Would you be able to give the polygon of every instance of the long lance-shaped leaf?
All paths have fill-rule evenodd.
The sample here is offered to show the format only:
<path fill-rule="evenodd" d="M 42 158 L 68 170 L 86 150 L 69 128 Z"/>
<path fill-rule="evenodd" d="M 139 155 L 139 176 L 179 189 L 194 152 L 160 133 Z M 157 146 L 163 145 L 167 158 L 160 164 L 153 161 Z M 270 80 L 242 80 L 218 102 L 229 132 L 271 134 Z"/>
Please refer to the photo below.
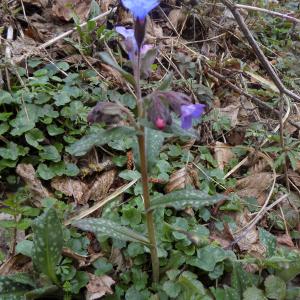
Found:
<path fill-rule="evenodd" d="M 42 215 L 36 218 L 32 226 L 34 236 L 33 243 L 32 260 L 35 266 L 38 270 L 46 275 L 51 279 L 53 283 L 57 284 L 58 280 L 56 276 L 56 267 L 59 262 L 61 255 L 63 244 L 63 235 L 62 226 L 58 217 L 56 213 L 55 209 L 51 208 L 46 210 Z"/>
<path fill-rule="evenodd" d="M 129 241 L 142 243 L 149 246 L 149 240 L 143 235 L 128 228 L 124 226 L 119 225 L 119 224 L 109 220 L 101 218 L 86 218 L 88 219 L 79 220 L 72 223 L 72 225 L 79 228 L 83 230 L 92 232 L 96 234 L 103 233 L 113 238 L 118 239 L 125 241 Z"/>
<path fill-rule="evenodd" d="M 32 287 L 31 286 L 27 284 L 23 284 L 19 282 L 16 282 L 13 278 L 9 278 L 12 276 L 0 276 L 0 300 L 25 300 L 25 298 L 24 294 L 32 289 Z"/>
<path fill-rule="evenodd" d="M 226 196 L 218 194 L 212 196 L 202 191 L 196 190 L 179 190 L 168 194 L 155 197 L 151 201 L 151 205 L 150 209 L 155 209 L 155 208 L 168 206 L 173 207 L 176 209 L 181 209 L 190 206 L 194 208 L 201 208 L 205 206 L 212 205 L 220 201 L 221 200 L 226 199 Z"/>
<path fill-rule="evenodd" d="M 107 52 L 100 52 L 100 57 L 104 62 L 112 67 L 120 73 L 130 84 L 135 85 L 135 81 L 133 75 L 129 73 L 121 68 L 121 66 L 116 62 L 114 60 Z"/>
<path fill-rule="evenodd" d="M 125 136 L 130 136 L 135 134 L 136 132 L 134 128 L 123 126 L 125 127 L 116 127 L 111 129 L 105 130 L 107 131 L 102 130 L 98 133 L 92 133 L 83 137 L 79 140 L 73 144 L 66 148 L 66 151 L 72 155 L 77 156 L 82 156 L 86 154 L 93 146 L 100 146 L 108 143 L 112 140 L 116 140 L 121 138 Z"/>

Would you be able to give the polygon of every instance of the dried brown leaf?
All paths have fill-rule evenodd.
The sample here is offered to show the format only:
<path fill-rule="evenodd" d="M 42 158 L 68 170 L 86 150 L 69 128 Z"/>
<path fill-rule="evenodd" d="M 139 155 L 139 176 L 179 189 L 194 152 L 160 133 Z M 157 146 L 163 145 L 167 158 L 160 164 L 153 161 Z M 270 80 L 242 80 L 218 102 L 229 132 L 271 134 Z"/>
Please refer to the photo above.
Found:
<path fill-rule="evenodd" d="M 219 112 L 220 116 L 225 117 L 226 117 L 230 120 L 232 128 L 233 127 L 235 127 L 238 123 L 238 114 L 240 109 L 240 105 L 229 105 L 225 107 L 217 109 Z"/>
<path fill-rule="evenodd" d="M 66 195 L 70 197 L 74 197 L 75 201 L 80 204 L 82 204 L 82 200 L 83 196 L 87 193 L 88 189 L 88 187 L 86 184 L 79 180 L 75 180 L 67 177 L 56 177 L 52 179 L 51 183 L 51 187 L 58 191 L 59 191 Z"/>
<path fill-rule="evenodd" d="M 169 193 L 175 190 L 182 189 L 183 189 L 188 185 L 193 184 L 194 186 L 197 185 L 198 177 L 197 172 L 193 172 L 193 168 L 189 165 L 187 166 L 182 168 L 172 173 L 167 184 L 165 188 L 166 193 Z"/>
<path fill-rule="evenodd" d="M 93 275 L 95 274 L 88 273 L 89 279 L 89 284 L 86 286 L 87 290 L 87 294 L 86 298 L 87 300 L 91 300 L 98 299 L 107 294 L 113 294 L 111 287 L 115 282 L 111 277 L 106 275 L 99 276 Z"/>
<path fill-rule="evenodd" d="M 74 13 L 81 21 L 82 21 L 86 20 L 89 14 L 91 6 L 91 0 L 56 0 L 52 7 L 53 14 L 58 17 L 66 21 L 72 20 L 71 19 Z"/>
<path fill-rule="evenodd" d="M 168 18 L 171 23 L 171 24 L 167 23 L 167 26 L 171 29 L 175 28 L 176 30 L 180 28 L 180 27 L 186 19 L 187 13 L 185 10 L 181 9 L 172 9 L 169 13 Z M 171 26 L 172 23 L 173 26 Z"/>
<path fill-rule="evenodd" d="M 237 188 L 237 193 L 241 198 L 250 197 L 254 197 L 256 198 L 259 205 L 263 205 L 266 199 L 267 195 L 266 191 L 270 186 L 273 180 L 273 174 L 269 172 L 261 172 L 259 173 L 250 175 L 237 181 L 236 190 Z"/>
<path fill-rule="evenodd" d="M 237 235 L 233 233 L 233 236 L 237 239 L 237 243 L 241 251 L 249 251 L 251 250 L 253 245 L 258 241 L 258 233 L 255 227 L 253 227 L 244 232 L 240 234 L 242 235 L 237 234 Z M 236 219 L 237 225 L 240 229 L 244 227 L 249 223 L 250 219 L 248 215 L 248 211 L 246 210 L 241 214 L 237 215 Z"/>
<path fill-rule="evenodd" d="M 258 190 L 263 191 L 268 189 L 273 180 L 273 174 L 269 172 L 260 172 L 262 173 L 254 174 L 250 175 L 244 178 L 238 180 L 237 183 L 236 188 L 241 190 L 247 188 L 253 188 Z"/>
<path fill-rule="evenodd" d="M 163 38 L 163 36 L 164 36 L 162 27 L 156 23 L 152 21 L 150 17 L 148 15 L 147 19 L 146 30 L 146 39 L 150 39 L 154 38 L 156 39 Z"/>
<path fill-rule="evenodd" d="M 280 235 L 276 236 L 277 242 L 278 243 L 282 245 L 285 245 L 289 247 L 295 247 L 290 235 L 286 234 L 282 234 L 284 235 Z"/>
<path fill-rule="evenodd" d="M 115 0 L 101 0 L 100 3 L 101 12 L 104 13 L 108 11 L 110 7 L 115 7 L 117 5 L 117 1 Z"/>
<path fill-rule="evenodd" d="M 98 175 L 92 185 L 82 198 L 80 204 L 84 204 L 88 202 L 87 201 L 91 200 L 98 201 L 107 195 L 108 192 L 115 179 L 116 175 L 116 171 L 117 170 L 114 169 L 107 171 L 100 175 Z"/>
<path fill-rule="evenodd" d="M 222 171 L 224 168 L 230 161 L 235 156 L 230 147 L 227 145 L 221 142 L 219 142 L 217 141 L 215 145 L 214 151 L 215 153 L 215 158 L 218 164 L 218 166 Z"/>
<path fill-rule="evenodd" d="M 40 206 L 40 200 L 47 197 L 51 197 L 51 193 L 44 187 L 40 180 L 36 177 L 36 173 L 34 167 L 30 164 L 24 164 L 22 163 L 18 165 L 16 169 L 16 173 L 24 180 L 30 191 L 35 201 L 34 204 L 38 206 Z"/>
<path fill-rule="evenodd" d="M 288 171 L 288 176 L 295 185 L 299 188 L 300 188 L 300 176 L 298 172 L 295 172 L 291 170 Z"/>
<path fill-rule="evenodd" d="M 249 173 L 251 174 L 255 174 L 260 173 L 266 169 L 269 165 L 267 161 L 264 159 L 259 159 L 257 162 L 249 167 Z"/>

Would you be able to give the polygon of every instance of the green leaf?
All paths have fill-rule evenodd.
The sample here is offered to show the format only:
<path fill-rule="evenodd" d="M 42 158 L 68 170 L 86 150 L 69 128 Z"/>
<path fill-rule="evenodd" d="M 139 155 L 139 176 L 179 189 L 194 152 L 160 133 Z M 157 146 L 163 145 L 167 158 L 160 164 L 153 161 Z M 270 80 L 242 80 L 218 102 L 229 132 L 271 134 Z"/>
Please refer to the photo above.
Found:
<path fill-rule="evenodd" d="M 55 162 L 57 162 L 61 160 L 61 157 L 57 149 L 52 145 L 48 145 L 50 146 L 44 146 L 40 152 L 39 154 L 41 158 L 41 159 L 45 160 L 49 160 Z"/>
<path fill-rule="evenodd" d="M 57 106 L 62 106 L 70 102 L 71 102 L 71 98 L 70 98 L 69 94 L 64 91 L 60 91 L 55 95 L 53 97 L 55 101 L 54 104 Z"/>
<path fill-rule="evenodd" d="M 277 273 L 274 273 L 286 282 L 290 281 L 291 280 L 297 276 L 299 273 L 300 275 L 300 261 L 299 256 L 295 261 L 289 264 L 284 268 L 281 269 L 275 272 Z"/>
<path fill-rule="evenodd" d="M 150 209 L 154 209 L 160 207 L 168 206 L 173 207 L 176 209 L 181 209 L 187 206 L 190 206 L 196 208 L 201 208 L 205 206 L 212 205 L 226 198 L 226 196 L 218 194 L 212 195 L 214 196 L 209 195 L 205 192 L 197 190 L 178 190 L 165 195 L 155 196 L 151 201 L 151 205 Z"/>
<path fill-rule="evenodd" d="M 264 296 L 263 291 L 255 287 L 249 287 L 243 294 L 243 300 L 266 300 L 268 299 Z"/>
<path fill-rule="evenodd" d="M 57 292 L 59 288 L 57 286 L 53 285 L 48 285 L 50 286 L 46 286 L 32 290 L 30 291 L 25 294 L 26 300 L 41 299 L 45 299 L 48 297 L 46 296 L 52 295 L 56 292 Z"/>
<path fill-rule="evenodd" d="M 223 289 L 219 288 L 215 288 L 211 287 L 210 289 L 212 292 L 215 298 L 215 300 L 241 300 L 241 298 L 237 291 L 234 289 L 230 287 L 226 286 L 225 285 Z"/>
<path fill-rule="evenodd" d="M 33 129 L 26 133 L 25 136 L 26 142 L 30 145 L 40 150 L 42 149 L 42 146 L 39 145 L 39 142 L 42 142 L 44 140 L 44 136 L 42 131 L 36 128 L 33 128 Z"/>
<path fill-rule="evenodd" d="M 233 262 L 233 269 L 231 275 L 231 287 L 238 291 L 238 292 L 241 296 L 243 293 L 247 288 L 258 284 L 258 280 L 256 276 L 253 274 L 247 272 L 243 269 L 241 264 L 236 262 Z"/>
<path fill-rule="evenodd" d="M 24 294 L 32 289 L 31 284 L 25 284 L 18 282 L 18 280 L 14 278 L 14 274 L 9 276 L 0 276 L 0 300 L 25 300 L 25 298 Z M 33 281 L 31 278 L 31 282 Z"/>
<path fill-rule="evenodd" d="M 271 299 L 282 300 L 284 300 L 286 296 L 286 285 L 284 281 L 280 278 L 276 276 L 272 275 L 269 275 L 266 279 L 264 283 L 265 286 L 266 296 Z"/>
<path fill-rule="evenodd" d="M 165 134 L 162 131 L 154 130 L 150 128 L 146 128 L 145 133 L 145 141 L 147 149 L 147 154 L 148 168 L 151 172 L 151 168 L 155 165 L 165 138 Z"/>
<path fill-rule="evenodd" d="M 131 269 L 132 277 L 132 281 L 134 282 L 134 286 L 137 290 L 141 290 L 145 288 L 147 284 L 148 276 L 146 272 L 144 272 L 137 268 L 133 268 Z"/>
<path fill-rule="evenodd" d="M 183 287 L 184 291 L 184 298 L 182 299 L 202 299 L 201 297 L 205 296 L 206 294 L 203 284 L 199 281 L 197 280 L 197 276 L 191 272 L 187 271 L 185 271 L 179 276 L 178 283 Z"/>
<path fill-rule="evenodd" d="M 3 112 L 1 113 L 0 114 L 0 121 L 7 121 L 9 118 L 13 113 L 11 112 Z"/>
<path fill-rule="evenodd" d="M 18 159 L 19 156 L 24 156 L 28 153 L 29 149 L 30 148 L 20 146 L 13 142 L 8 142 L 7 146 L 6 148 L 2 147 L 0 147 L 0 156 L 8 160 L 14 160 Z"/>
<path fill-rule="evenodd" d="M 16 249 L 16 253 L 20 253 L 26 256 L 31 257 L 32 257 L 33 241 L 27 240 L 23 240 L 17 244 Z"/>
<path fill-rule="evenodd" d="M 173 72 L 171 72 L 167 73 L 167 74 L 162 81 L 160 85 L 157 89 L 161 91 L 164 91 L 168 89 L 171 85 L 173 78 Z"/>
<path fill-rule="evenodd" d="M 36 123 L 38 120 L 40 113 L 40 109 L 41 108 L 36 105 L 32 104 L 27 104 L 22 106 L 22 108 L 18 113 L 16 118 L 10 122 L 10 125 L 15 128 L 11 131 L 11 136 L 19 136 L 28 131 L 34 128 Z"/>
<path fill-rule="evenodd" d="M 59 135 L 64 133 L 65 131 L 64 129 L 59 127 L 54 124 L 51 124 L 47 126 L 47 130 L 49 135 L 52 136 L 54 136 Z"/>
<path fill-rule="evenodd" d="M 119 177 L 129 181 L 134 180 L 140 179 L 141 175 L 138 171 L 130 170 L 124 170 L 119 173 Z"/>
<path fill-rule="evenodd" d="M 277 242 L 276 238 L 274 235 L 262 228 L 259 228 L 259 239 L 262 244 L 266 247 L 266 256 L 269 257 L 273 256 L 275 254 Z"/>
<path fill-rule="evenodd" d="M 56 176 L 55 172 L 45 164 L 42 163 L 41 165 L 40 163 L 37 169 L 37 173 L 41 178 L 45 180 L 49 180 Z"/>
<path fill-rule="evenodd" d="M 35 219 L 32 226 L 34 238 L 33 239 L 33 243 L 32 260 L 35 266 L 38 270 L 46 275 L 51 279 L 53 283 L 57 284 L 58 280 L 56 276 L 56 267 L 60 259 L 63 245 L 63 235 L 62 226 L 55 209 L 51 208 L 46 210 L 42 215 Z"/>
<path fill-rule="evenodd" d="M 133 128 L 129 127 L 114 127 L 116 128 L 109 129 L 105 131 L 100 129 L 98 133 L 94 133 L 85 136 L 78 141 L 68 147 L 66 147 L 66 151 L 72 155 L 77 156 L 82 156 L 86 154 L 93 146 L 100 146 L 106 144 L 111 141 L 115 139 L 120 139 L 124 137 L 125 136 L 131 136 L 135 134 L 136 134 L 136 132 Z"/>
<path fill-rule="evenodd" d="M 180 292 L 181 292 L 181 288 L 180 284 L 176 283 L 172 281 L 166 281 L 163 285 L 163 289 L 168 296 L 172 298 L 177 298 Z"/>
<path fill-rule="evenodd" d="M 0 135 L 2 135 L 8 131 L 10 127 L 9 127 L 8 123 L 4 122 L 5 123 L 1 123 L 0 126 Z"/>
<path fill-rule="evenodd" d="M 98 219 L 94 218 L 89 218 L 81 220 L 75 221 L 72 225 L 79 228 L 83 230 L 92 232 L 96 234 L 106 234 L 111 237 L 117 239 L 125 241 L 139 242 L 144 244 L 149 245 L 148 239 L 143 235 L 128 228 L 124 226 L 119 225 L 119 224 L 109 220 L 101 218 Z"/>
<path fill-rule="evenodd" d="M 129 73 L 121 68 L 113 59 L 107 52 L 100 52 L 99 54 L 101 59 L 107 64 L 114 68 L 116 70 L 120 72 L 120 73 L 130 84 L 135 85 L 135 81 L 133 76 Z"/>
<path fill-rule="evenodd" d="M 218 262 L 221 262 L 225 260 L 228 256 L 226 252 L 226 251 L 219 247 L 216 247 L 209 245 L 197 250 L 197 257 L 191 257 L 191 258 L 187 260 L 187 264 L 198 267 L 199 268 L 205 271 L 212 272 L 215 268 Z"/>
<path fill-rule="evenodd" d="M 8 93 L 8 92 L 1 89 L 0 92 L 0 105 L 5 104 L 9 104 L 14 103 L 14 101 L 10 93 Z"/>

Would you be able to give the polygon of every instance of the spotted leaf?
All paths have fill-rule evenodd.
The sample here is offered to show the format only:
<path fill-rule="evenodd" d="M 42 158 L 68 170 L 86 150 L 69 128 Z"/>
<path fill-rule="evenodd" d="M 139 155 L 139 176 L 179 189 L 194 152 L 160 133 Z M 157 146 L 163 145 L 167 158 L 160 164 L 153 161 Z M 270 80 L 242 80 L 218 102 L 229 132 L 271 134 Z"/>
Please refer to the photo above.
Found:
<path fill-rule="evenodd" d="M 56 267 L 60 259 L 63 245 L 63 237 L 62 226 L 56 212 L 53 208 L 46 211 L 39 217 L 35 221 L 32 226 L 34 236 L 33 243 L 32 259 L 35 266 L 39 271 L 47 275 L 53 282 L 53 283 L 57 283 L 56 271 Z"/>
<path fill-rule="evenodd" d="M 195 190 L 178 190 L 165 195 L 160 195 L 153 198 L 151 202 L 151 209 L 155 209 L 155 208 L 168 206 L 173 207 L 176 209 L 181 209 L 189 206 L 196 208 L 201 208 L 207 206 L 212 205 L 222 200 L 226 199 L 226 196 L 218 194 L 212 196 L 203 191 Z"/>

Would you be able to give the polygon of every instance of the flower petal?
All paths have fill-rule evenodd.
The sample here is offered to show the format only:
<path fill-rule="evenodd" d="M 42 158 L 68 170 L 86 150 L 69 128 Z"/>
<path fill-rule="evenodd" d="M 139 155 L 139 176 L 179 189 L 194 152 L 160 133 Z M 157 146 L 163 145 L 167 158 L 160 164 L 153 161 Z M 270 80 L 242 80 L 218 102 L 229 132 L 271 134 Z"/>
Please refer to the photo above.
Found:
<path fill-rule="evenodd" d="M 123 26 L 117 26 L 116 25 L 115 30 L 125 38 L 133 38 L 134 36 L 134 30 L 132 29 L 128 29 Z"/>
<path fill-rule="evenodd" d="M 182 105 L 181 108 L 181 127 L 184 129 L 188 129 L 192 127 L 192 119 L 194 118 L 198 118 L 202 115 L 204 111 L 205 105 L 201 104 L 192 104 L 188 105 Z"/>
<path fill-rule="evenodd" d="M 190 116 L 186 116 L 182 115 L 181 118 L 181 127 L 184 129 L 190 129 L 192 126 L 192 117 Z"/>
<path fill-rule="evenodd" d="M 137 18 L 144 19 L 150 11 L 156 7 L 158 4 L 159 6 L 159 0 L 121 0 L 123 5 L 128 9 L 129 9 L 136 19 Z"/>

